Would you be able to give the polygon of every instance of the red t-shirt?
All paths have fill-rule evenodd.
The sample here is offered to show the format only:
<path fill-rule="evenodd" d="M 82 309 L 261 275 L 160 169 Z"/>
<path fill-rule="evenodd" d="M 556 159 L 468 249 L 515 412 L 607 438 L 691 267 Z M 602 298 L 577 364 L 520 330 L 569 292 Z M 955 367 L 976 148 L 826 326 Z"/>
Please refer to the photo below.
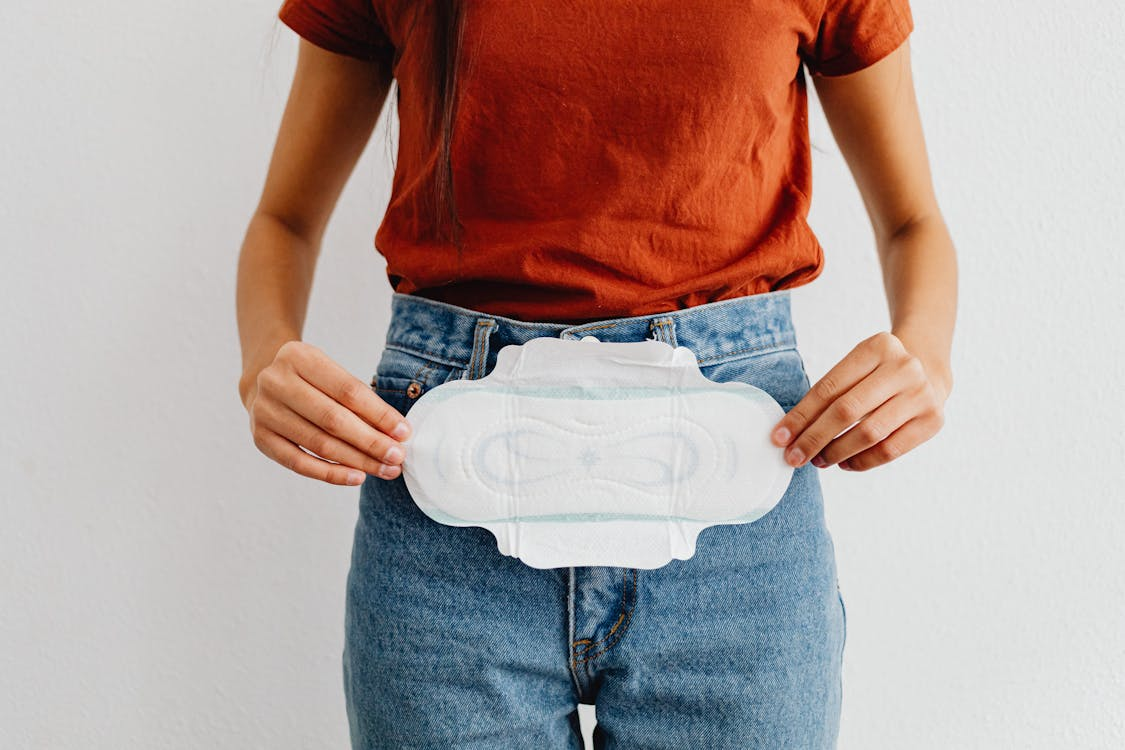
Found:
<path fill-rule="evenodd" d="M 821 245 L 806 222 L 812 190 L 805 73 L 832 76 L 858 71 L 894 51 L 914 29 L 909 0 L 697 0 L 554 0 L 542 3 L 501 0 L 466 2 L 451 155 L 454 195 L 463 231 L 463 252 L 434 231 L 433 185 L 440 143 L 421 144 L 427 92 L 409 28 L 416 8 L 431 5 L 403 0 L 284 0 L 277 17 L 320 48 L 391 65 L 398 85 L 399 146 L 390 201 L 373 243 L 387 261 L 387 276 L 395 290 L 517 319 L 572 323 L 677 310 L 717 300 L 804 285 L 820 275 L 824 261 Z"/>

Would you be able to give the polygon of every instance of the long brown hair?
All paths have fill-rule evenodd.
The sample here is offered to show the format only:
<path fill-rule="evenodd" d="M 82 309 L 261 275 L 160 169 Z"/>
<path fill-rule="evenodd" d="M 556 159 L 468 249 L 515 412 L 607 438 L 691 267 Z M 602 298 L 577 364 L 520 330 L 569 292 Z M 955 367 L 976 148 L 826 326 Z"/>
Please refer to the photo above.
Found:
<path fill-rule="evenodd" d="M 434 182 L 435 230 L 439 238 L 443 236 L 442 228 L 449 230 L 443 235 L 455 244 L 460 258 L 461 246 L 461 230 L 453 191 L 451 153 L 452 128 L 458 99 L 456 74 L 460 55 L 463 25 L 461 21 L 463 4 L 460 0 L 432 0 L 433 7 L 432 26 L 432 54 L 428 56 L 428 65 L 425 76 L 431 93 L 429 101 L 428 137 L 423 142 L 423 150 L 440 138 L 438 173 Z"/>

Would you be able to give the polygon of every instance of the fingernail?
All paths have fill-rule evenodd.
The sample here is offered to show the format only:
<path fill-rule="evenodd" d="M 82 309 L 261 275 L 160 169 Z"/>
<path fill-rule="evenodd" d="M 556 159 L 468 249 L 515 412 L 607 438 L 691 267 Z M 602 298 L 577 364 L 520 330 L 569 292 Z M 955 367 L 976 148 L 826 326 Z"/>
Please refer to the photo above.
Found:
<path fill-rule="evenodd" d="M 352 485 L 362 484 L 366 478 L 366 474 L 359 471 L 350 471 L 347 475 L 347 482 Z"/>
<path fill-rule="evenodd" d="M 798 449 L 793 448 L 786 455 L 789 462 L 794 466 L 799 466 L 805 458 L 803 453 Z"/>
<path fill-rule="evenodd" d="M 843 460 L 838 465 L 842 470 L 851 471 L 854 469 L 848 464 L 847 460 Z"/>
<path fill-rule="evenodd" d="M 391 433 L 391 436 L 399 440 L 405 439 L 410 433 L 410 428 L 407 422 L 403 421 L 396 426 Z"/>
<path fill-rule="evenodd" d="M 791 435 L 788 429 L 784 427 L 780 427 L 775 431 L 773 435 L 774 439 L 779 442 L 784 443 L 788 441 Z"/>
<path fill-rule="evenodd" d="M 391 478 L 396 475 L 397 467 L 388 465 L 384 465 L 379 468 L 379 475 L 385 478 Z"/>
<path fill-rule="evenodd" d="M 402 461 L 404 456 L 404 453 L 402 449 L 396 446 L 392 446 L 387 451 L 383 459 L 385 463 L 398 463 Z"/>
<path fill-rule="evenodd" d="M 811 463 L 815 466 L 819 468 L 824 468 L 827 464 L 824 458 L 818 455 L 811 460 Z"/>

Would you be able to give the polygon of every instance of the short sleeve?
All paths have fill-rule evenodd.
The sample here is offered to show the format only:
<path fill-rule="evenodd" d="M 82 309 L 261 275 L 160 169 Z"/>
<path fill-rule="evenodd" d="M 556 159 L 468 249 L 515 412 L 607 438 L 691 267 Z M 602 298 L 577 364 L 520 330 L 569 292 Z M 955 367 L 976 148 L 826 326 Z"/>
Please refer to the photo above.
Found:
<path fill-rule="evenodd" d="M 373 0 L 284 0 L 277 13 L 278 18 L 301 37 L 326 50 L 366 60 L 391 60 L 395 48 L 378 19 L 373 6 Z"/>
<path fill-rule="evenodd" d="M 824 8 L 816 29 L 816 36 L 811 49 L 803 50 L 805 63 L 811 73 L 823 76 L 838 76 L 856 72 L 873 64 L 897 49 L 912 32 L 914 25 L 909 0 L 823 0 Z"/>

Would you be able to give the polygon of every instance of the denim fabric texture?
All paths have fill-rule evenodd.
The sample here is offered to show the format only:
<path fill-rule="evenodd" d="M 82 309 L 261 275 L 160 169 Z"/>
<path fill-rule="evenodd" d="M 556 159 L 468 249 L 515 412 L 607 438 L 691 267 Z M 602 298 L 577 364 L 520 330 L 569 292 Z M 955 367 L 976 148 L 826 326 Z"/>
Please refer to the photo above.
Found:
<path fill-rule="evenodd" d="M 600 567 L 537 569 L 499 553 L 494 536 L 484 528 L 446 526 L 427 517 L 414 503 L 401 476 L 389 481 L 370 475 L 362 486 L 347 588 L 343 664 L 344 687 L 353 748 L 525 748 L 539 750 L 581 748 L 577 704 L 596 704 L 595 748 L 638 750 L 708 748 L 821 750 L 835 747 L 841 706 L 845 618 L 831 536 L 826 526 L 818 470 L 808 463 L 795 470 L 785 495 L 771 511 L 753 524 L 716 525 L 701 532 L 694 557 L 649 570 Z M 522 321 L 395 292 L 385 346 L 371 382 L 377 395 L 409 418 L 410 406 L 427 390 L 454 379 L 484 377 L 493 369 L 499 348 L 543 336 L 623 341 L 656 339 L 692 349 L 704 375 L 715 382 L 742 381 L 764 389 L 788 412 L 810 388 L 791 320 L 788 289 L 700 305 L 678 311 L 576 324 Z"/>

